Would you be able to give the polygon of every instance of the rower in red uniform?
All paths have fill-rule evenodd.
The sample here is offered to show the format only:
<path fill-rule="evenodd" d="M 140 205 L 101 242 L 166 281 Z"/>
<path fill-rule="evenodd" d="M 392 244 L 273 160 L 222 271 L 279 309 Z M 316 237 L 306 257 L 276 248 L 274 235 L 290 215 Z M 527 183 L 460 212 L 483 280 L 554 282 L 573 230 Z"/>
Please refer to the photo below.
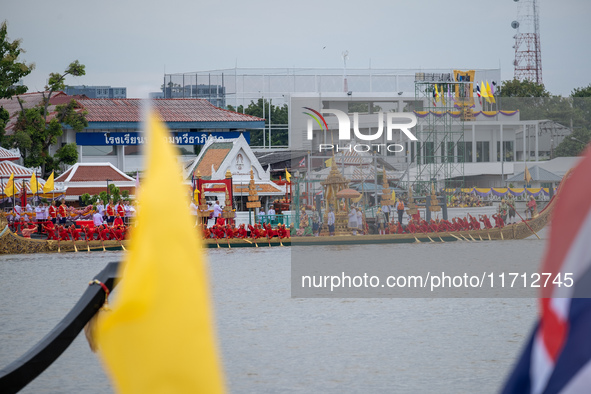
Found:
<path fill-rule="evenodd" d="M 114 226 L 110 228 L 110 235 L 111 239 L 113 239 L 121 241 L 123 238 L 121 227 L 121 226 Z"/>
<path fill-rule="evenodd" d="M 223 227 L 216 223 L 211 229 L 212 235 L 213 233 L 214 238 L 219 239 L 225 238 L 224 237 L 225 233 Z"/>
<path fill-rule="evenodd" d="M 277 228 L 277 227 L 274 228 L 270 225 L 268 225 L 268 230 L 271 231 L 271 237 L 270 235 L 271 239 L 273 237 L 278 237 Z"/>
<path fill-rule="evenodd" d="M 487 215 L 480 215 L 480 219 L 479 219 L 483 224 L 485 229 L 489 229 L 492 228 L 492 225 Z"/>
<path fill-rule="evenodd" d="M 122 217 L 121 218 L 119 214 L 117 214 L 116 218 L 115 218 L 113 223 L 113 227 L 123 226 L 124 225 Z"/>
<path fill-rule="evenodd" d="M 209 228 L 208 229 L 206 225 L 207 224 L 201 223 L 201 229 L 202 235 L 204 239 L 207 239 L 211 238 L 211 232 Z"/>
<path fill-rule="evenodd" d="M 67 229 L 62 225 L 61 225 L 58 227 L 59 239 L 63 241 L 67 241 L 70 240 L 69 233 Z"/>
<path fill-rule="evenodd" d="M 429 232 L 429 228 L 428 223 L 424 220 L 422 220 L 419 225 L 418 227 L 420 232 L 425 233 Z"/>
<path fill-rule="evenodd" d="M 225 235 L 227 239 L 231 239 L 234 238 L 234 232 L 231 226 L 227 224 L 226 224 L 224 229 Z"/>
<path fill-rule="evenodd" d="M 250 233 L 250 237 L 254 239 L 258 238 L 258 232 L 255 227 L 253 227 L 250 223 L 248 226 Z"/>
<path fill-rule="evenodd" d="M 459 219 L 462 225 L 462 229 L 466 231 L 468 231 L 472 228 L 470 223 L 466 217 Z"/>
<path fill-rule="evenodd" d="M 429 225 L 429 228 L 431 232 L 438 232 L 439 230 L 439 226 L 438 222 L 432 219 Z"/>
<path fill-rule="evenodd" d="M 448 231 L 453 231 L 455 230 L 454 225 L 453 223 L 447 220 L 446 221 Z"/>
<path fill-rule="evenodd" d="M 76 228 L 75 225 L 72 224 L 68 229 L 70 236 L 72 239 L 72 240 L 76 241 L 80 239 L 80 234 L 81 230 Z"/>
<path fill-rule="evenodd" d="M 50 240 L 56 240 L 55 231 L 55 227 L 53 222 L 50 221 L 43 224 L 43 232 L 47 234 L 47 239 Z"/>
<path fill-rule="evenodd" d="M 108 226 L 104 225 L 100 227 L 104 227 L 100 230 L 100 239 L 105 240 L 110 240 L 111 238 L 111 228 Z"/>
<path fill-rule="evenodd" d="M 504 222 L 502 218 L 502 216 L 497 213 L 496 213 L 492 215 L 495 221 L 495 227 L 499 227 L 500 228 L 504 227 Z"/>
<path fill-rule="evenodd" d="M 244 223 L 240 225 L 238 229 L 238 233 L 237 237 L 243 239 L 247 237 L 248 233 L 245 227 L 245 225 Z"/>
<path fill-rule="evenodd" d="M 82 225 L 81 228 L 81 233 L 83 233 L 85 237 L 85 240 L 90 240 L 92 237 L 92 231 L 89 226 L 85 225 Z"/>

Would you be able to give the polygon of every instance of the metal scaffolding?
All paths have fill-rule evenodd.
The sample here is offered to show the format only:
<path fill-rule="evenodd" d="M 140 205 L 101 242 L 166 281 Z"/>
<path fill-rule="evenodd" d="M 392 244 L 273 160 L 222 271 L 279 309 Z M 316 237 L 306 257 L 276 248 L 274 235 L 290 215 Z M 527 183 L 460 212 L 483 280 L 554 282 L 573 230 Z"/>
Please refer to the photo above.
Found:
<path fill-rule="evenodd" d="M 413 185 L 416 192 L 428 194 L 433 184 L 437 189 L 463 187 L 464 181 L 464 161 L 471 161 L 471 144 L 464 143 L 464 122 L 473 120 L 471 104 L 473 100 L 472 95 L 472 81 L 457 81 L 452 74 L 435 74 L 422 76 L 415 81 L 415 98 L 418 105 L 422 104 L 422 108 L 415 108 L 418 119 L 416 130 L 416 135 L 418 139 L 411 148 L 411 157 L 416 166 L 416 171 Z"/>

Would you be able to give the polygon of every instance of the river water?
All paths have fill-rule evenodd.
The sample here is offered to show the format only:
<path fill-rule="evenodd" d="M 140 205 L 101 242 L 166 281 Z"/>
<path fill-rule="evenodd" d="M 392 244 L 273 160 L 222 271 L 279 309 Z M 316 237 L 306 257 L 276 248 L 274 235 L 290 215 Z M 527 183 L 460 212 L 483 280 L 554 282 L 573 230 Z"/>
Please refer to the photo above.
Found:
<path fill-rule="evenodd" d="M 213 249 L 205 251 L 209 264 L 217 327 L 227 384 L 231 392 L 240 393 L 452 393 L 497 393 L 525 342 L 537 316 L 537 300 L 530 298 L 473 298 L 463 299 L 413 298 L 290 298 L 290 262 L 292 247 L 281 248 Z M 1 256 L 0 264 L 0 369 L 25 352 L 53 328 L 75 303 L 93 277 L 109 262 L 121 259 L 121 252 Z M 113 391 L 96 355 L 89 348 L 82 333 L 59 359 L 39 377 L 24 389 L 22 393 L 100 393 Z M 464 242 L 446 243 L 444 256 L 436 244 L 409 245 L 443 262 L 456 256 L 474 255 L 474 261 L 491 261 L 501 258 L 537 265 L 543 253 L 544 242 L 531 237 L 518 241 Z M 374 245 L 395 251 L 398 245 Z"/>

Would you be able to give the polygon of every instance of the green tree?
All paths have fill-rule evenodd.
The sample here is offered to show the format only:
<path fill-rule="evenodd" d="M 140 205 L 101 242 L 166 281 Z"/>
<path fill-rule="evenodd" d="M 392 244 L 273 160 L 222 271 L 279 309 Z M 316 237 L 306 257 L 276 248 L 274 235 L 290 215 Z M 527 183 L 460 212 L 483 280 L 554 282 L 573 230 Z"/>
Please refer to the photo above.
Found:
<path fill-rule="evenodd" d="M 51 73 L 44 93 L 42 102 L 39 106 L 28 109 L 23 108 L 20 98 L 21 108 L 15 127 L 13 135 L 8 138 L 9 145 L 20 149 L 25 166 L 30 167 L 40 166 L 44 177 L 48 176 L 52 171 L 59 171 L 60 164 L 73 164 L 77 162 L 78 156 L 75 144 L 67 144 L 57 150 L 55 156 L 50 155 L 50 147 L 56 144 L 58 139 L 63 133 L 63 125 L 67 125 L 77 132 L 82 131 L 88 124 L 86 117 L 87 112 L 80 109 L 75 99 L 64 105 L 55 106 L 55 116 L 48 121 L 50 100 L 53 93 L 65 89 L 65 79 L 67 75 L 80 76 L 85 74 L 85 67 L 76 60 L 70 64 L 62 74 Z"/>
<path fill-rule="evenodd" d="M 87 193 L 84 193 L 81 197 L 82 204 L 80 205 L 84 206 L 91 205 L 95 205 L 99 199 L 97 195 L 91 196 Z"/>
<path fill-rule="evenodd" d="M 570 124 L 573 129 L 572 134 L 566 137 L 558 146 L 555 151 L 555 156 L 576 156 L 582 153 L 587 144 L 591 141 L 591 83 L 589 86 L 575 89 L 573 90 L 569 99 L 571 104 L 571 112 Z"/>
<path fill-rule="evenodd" d="M 16 95 L 22 94 L 27 91 L 27 87 L 22 85 L 16 85 L 20 79 L 30 74 L 34 68 L 34 64 L 27 64 L 18 60 L 20 54 L 26 52 L 20 47 L 21 41 L 19 40 L 10 41 L 7 37 L 7 23 L 5 20 L 0 26 L 0 98 L 10 98 Z"/>
<path fill-rule="evenodd" d="M 579 88 L 575 88 L 571 94 L 571 97 L 591 97 L 591 85 L 590 83 L 587 87 Z"/>
<path fill-rule="evenodd" d="M 288 108 L 287 104 L 280 106 L 271 105 L 271 112 L 269 115 L 269 101 L 261 98 L 257 102 L 251 101 L 249 105 L 245 108 L 241 105 L 236 108 L 230 105 L 227 106 L 229 110 L 263 118 L 267 127 L 265 139 L 263 139 L 263 130 L 250 130 L 251 141 L 249 145 L 258 146 L 262 146 L 264 141 L 267 146 L 269 145 L 268 136 L 269 117 L 272 125 L 286 125 L 280 128 L 273 127 L 271 132 L 272 144 L 274 146 L 280 145 L 284 146 L 288 145 Z M 263 115 L 263 104 L 264 106 L 264 116 Z"/>
<path fill-rule="evenodd" d="M 8 144 L 7 143 L 5 136 L 5 128 L 7 123 L 9 119 L 9 114 L 7 110 L 6 110 L 2 107 L 0 107 L 0 146 L 4 147 Z"/>
<path fill-rule="evenodd" d="M 574 130 L 570 135 L 565 137 L 555 150 L 555 157 L 564 157 L 577 156 L 582 153 L 585 148 L 591 140 L 591 131 L 586 128 L 580 128 Z"/>
<path fill-rule="evenodd" d="M 574 89 L 571 95 L 573 102 L 573 106 L 579 110 L 584 122 L 583 128 L 584 127 L 591 129 L 591 83 L 587 87 Z"/>
<path fill-rule="evenodd" d="M 501 97 L 550 97 L 550 93 L 546 90 L 543 84 L 539 84 L 528 80 L 520 81 L 516 79 L 508 80 L 502 81 L 499 93 L 498 95 Z"/>
<path fill-rule="evenodd" d="M 106 191 L 101 191 L 98 196 L 98 198 L 105 206 L 109 201 L 109 197 Z"/>
<path fill-rule="evenodd" d="M 114 203 L 117 203 L 121 198 L 120 189 L 114 184 L 109 184 L 109 198 L 113 200 Z"/>

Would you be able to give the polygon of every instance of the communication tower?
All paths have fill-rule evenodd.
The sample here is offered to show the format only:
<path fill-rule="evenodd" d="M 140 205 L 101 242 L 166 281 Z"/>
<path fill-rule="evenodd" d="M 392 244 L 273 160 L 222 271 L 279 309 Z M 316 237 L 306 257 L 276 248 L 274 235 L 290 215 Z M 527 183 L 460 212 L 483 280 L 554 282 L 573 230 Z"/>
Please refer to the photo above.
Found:
<path fill-rule="evenodd" d="M 521 81 L 526 80 L 542 84 L 542 68 L 540 38 L 539 19 L 539 6 L 537 0 L 514 0 L 518 5 L 517 19 L 511 23 L 511 27 L 516 30 L 516 34 L 514 35 L 515 43 L 514 47 L 515 51 L 514 70 L 514 78 Z"/>

